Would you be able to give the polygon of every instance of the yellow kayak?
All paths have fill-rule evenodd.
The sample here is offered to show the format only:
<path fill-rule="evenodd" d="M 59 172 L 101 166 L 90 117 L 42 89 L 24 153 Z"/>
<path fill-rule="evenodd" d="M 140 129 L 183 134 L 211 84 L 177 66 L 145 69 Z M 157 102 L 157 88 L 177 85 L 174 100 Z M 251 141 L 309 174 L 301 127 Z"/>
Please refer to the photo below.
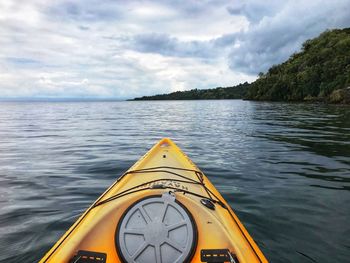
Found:
<path fill-rule="evenodd" d="M 187 262 L 232 262 L 241 263 L 268 262 L 261 251 L 225 200 L 208 179 L 188 157 L 169 138 L 165 138 L 160 141 L 102 194 L 44 256 L 40 262 L 67 262 L 81 263 L 94 262 L 98 263 L 127 262 L 162 263 Z"/>

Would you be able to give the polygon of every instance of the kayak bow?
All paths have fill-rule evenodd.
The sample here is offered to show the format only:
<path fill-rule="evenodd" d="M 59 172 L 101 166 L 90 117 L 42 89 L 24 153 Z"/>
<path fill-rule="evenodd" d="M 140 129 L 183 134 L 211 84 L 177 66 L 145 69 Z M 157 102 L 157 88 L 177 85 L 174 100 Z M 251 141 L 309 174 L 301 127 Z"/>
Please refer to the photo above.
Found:
<path fill-rule="evenodd" d="M 169 138 L 165 138 L 160 141 L 102 194 L 44 256 L 40 262 L 72 262 L 76 263 L 95 262 L 100 263 L 125 262 L 168 263 L 179 262 L 238 262 L 243 263 L 268 262 L 261 251 L 225 200 L 208 179 L 186 155 Z"/>

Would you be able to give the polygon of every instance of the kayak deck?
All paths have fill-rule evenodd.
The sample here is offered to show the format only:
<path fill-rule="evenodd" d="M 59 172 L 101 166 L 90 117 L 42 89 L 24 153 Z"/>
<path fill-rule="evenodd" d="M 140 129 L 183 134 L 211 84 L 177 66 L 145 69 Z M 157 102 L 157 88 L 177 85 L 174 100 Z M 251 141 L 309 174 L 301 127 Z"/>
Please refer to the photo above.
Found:
<path fill-rule="evenodd" d="M 42 259 L 41 262 L 79 262 L 78 251 L 96 252 L 97 258 L 95 262 L 152 262 L 152 257 L 156 263 L 192 261 L 190 262 L 214 262 L 206 261 L 227 249 L 229 258 L 227 262 L 267 262 L 267 260 L 225 200 L 207 178 L 177 146 L 169 138 L 165 138 L 160 141 L 125 173 L 88 209 Z M 173 220 L 178 217 L 182 225 L 177 226 L 175 221 L 171 224 L 165 220 Z M 143 210 L 145 203 L 150 208 Z M 129 230 L 129 236 L 126 235 Z"/>

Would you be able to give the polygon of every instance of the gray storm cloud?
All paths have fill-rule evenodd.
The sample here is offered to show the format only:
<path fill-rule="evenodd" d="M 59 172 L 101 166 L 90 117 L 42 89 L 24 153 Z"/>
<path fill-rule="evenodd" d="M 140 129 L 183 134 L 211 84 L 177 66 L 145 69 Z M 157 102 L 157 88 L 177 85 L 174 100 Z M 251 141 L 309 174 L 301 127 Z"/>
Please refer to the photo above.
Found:
<path fill-rule="evenodd" d="M 237 40 L 239 43 L 238 47 L 233 48 L 229 55 L 229 64 L 231 69 L 250 74 L 256 74 L 261 71 L 264 72 L 274 64 L 280 63 L 287 59 L 291 54 L 299 50 L 303 42 L 308 39 L 315 37 L 327 29 L 347 27 L 350 25 L 350 18 L 349 11 L 350 1 L 271 1 L 273 8 L 269 9 L 265 6 L 261 6 L 261 1 L 247 1 L 237 9 L 228 7 L 228 12 L 233 15 L 241 15 L 246 17 L 250 22 L 249 28 L 238 36 Z"/>
<path fill-rule="evenodd" d="M 165 56 L 182 57 L 196 57 L 205 59 L 216 58 L 222 53 L 222 48 L 226 48 L 232 46 L 235 40 L 235 34 L 226 35 L 216 38 L 204 41 L 181 41 L 176 38 L 166 34 L 148 33 L 150 34 L 145 34 L 137 35 L 127 41 L 127 44 L 130 44 L 132 48 L 140 52 L 151 53 L 157 53 Z"/>

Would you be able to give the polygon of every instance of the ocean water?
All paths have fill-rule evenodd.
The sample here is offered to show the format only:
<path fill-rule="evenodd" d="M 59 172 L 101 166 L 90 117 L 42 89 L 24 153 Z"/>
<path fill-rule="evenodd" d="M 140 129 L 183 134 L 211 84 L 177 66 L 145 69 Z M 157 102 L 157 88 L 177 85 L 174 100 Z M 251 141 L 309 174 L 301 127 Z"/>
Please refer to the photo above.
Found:
<path fill-rule="evenodd" d="M 272 262 L 349 262 L 350 254 L 350 106 L 255 102 L 236 100 L 216 101 L 92 102 L 0 102 L 0 262 L 37 262 L 88 206 L 110 185 L 154 144 L 163 137 L 170 137 L 179 145 L 210 179 L 230 204 L 268 259 Z"/>

